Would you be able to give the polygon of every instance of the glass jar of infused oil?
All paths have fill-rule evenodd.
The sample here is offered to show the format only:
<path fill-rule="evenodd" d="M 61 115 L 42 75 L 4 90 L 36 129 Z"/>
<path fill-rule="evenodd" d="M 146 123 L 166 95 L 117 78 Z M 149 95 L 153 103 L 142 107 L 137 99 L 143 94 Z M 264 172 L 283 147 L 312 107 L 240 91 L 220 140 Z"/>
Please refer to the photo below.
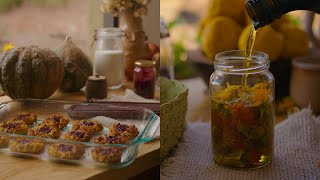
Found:
<path fill-rule="evenodd" d="M 211 76 L 210 81 L 211 111 L 211 117 L 212 145 L 214 161 L 218 164 L 234 168 L 241 168 L 248 169 L 261 167 L 266 165 L 271 162 L 273 156 L 274 122 L 274 77 L 268 70 L 269 66 L 269 62 L 267 54 L 253 51 L 250 58 L 245 60 L 245 51 L 226 51 L 216 55 L 215 62 L 215 70 Z"/>

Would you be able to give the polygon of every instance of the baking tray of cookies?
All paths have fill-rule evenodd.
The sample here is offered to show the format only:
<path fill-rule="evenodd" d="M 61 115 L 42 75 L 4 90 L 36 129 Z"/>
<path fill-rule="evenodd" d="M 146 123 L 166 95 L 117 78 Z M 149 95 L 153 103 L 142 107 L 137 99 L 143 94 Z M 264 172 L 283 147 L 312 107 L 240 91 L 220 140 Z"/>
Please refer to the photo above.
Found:
<path fill-rule="evenodd" d="M 128 107 L 94 103 L 71 102 L 47 100 L 23 99 L 25 100 L 14 100 L 0 104 L 0 152 L 10 155 L 31 158 L 37 158 L 50 161 L 75 164 L 79 164 L 89 166 L 102 166 L 114 168 L 120 168 L 128 166 L 134 161 L 141 146 L 145 142 L 151 141 L 155 136 L 160 124 L 159 119 L 155 113 L 147 109 L 136 107 Z"/>

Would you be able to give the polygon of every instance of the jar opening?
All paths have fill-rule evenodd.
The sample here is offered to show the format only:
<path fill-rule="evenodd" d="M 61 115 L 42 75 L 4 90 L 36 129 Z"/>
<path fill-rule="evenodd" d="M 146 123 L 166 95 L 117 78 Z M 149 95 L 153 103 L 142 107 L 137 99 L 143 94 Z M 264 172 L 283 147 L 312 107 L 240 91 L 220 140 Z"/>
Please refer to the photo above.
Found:
<path fill-rule="evenodd" d="M 262 52 L 254 51 L 252 51 L 252 54 L 249 61 L 245 61 L 245 51 L 238 50 L 234 50 L 232 51 L 228 51 L 222 52 L 216 55 L 214 64 L 215 70 L 220 71 L 224 73 L 235 74 L 253 74 L 260 73 L 260 72 L 268 70 L 270 63 L 268 59 L 268 55 Z"/>
<path fill-rule="evenodd" d="M 96 29 L 95 32 L 95 36 L 98 37 L 110 37 L 108 38 L 117 37 L 121 37 L 125 35 L 125 34 L 121 29 L 117 28 L 103 28 L 101 29 Z"/>
<path fill-rule="evenodd" d="M 320 58 L 315 56 L 311 56 L 307 57 L 299 57 L 294 59 L 292 63 L 293 67 L 298 68 L 304 70 L 320 71 Z"/>

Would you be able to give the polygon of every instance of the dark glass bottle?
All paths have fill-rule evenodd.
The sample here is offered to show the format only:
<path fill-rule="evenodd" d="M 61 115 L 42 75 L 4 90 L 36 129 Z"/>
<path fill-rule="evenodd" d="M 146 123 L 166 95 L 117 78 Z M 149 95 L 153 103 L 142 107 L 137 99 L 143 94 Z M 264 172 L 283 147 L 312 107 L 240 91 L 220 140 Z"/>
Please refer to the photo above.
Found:
<path fill-rule="evenodd" d="M 315 12 L 320 14 L 320 0 L 247 0 L 246 5 L 246 7 L 248 14 L 253 21 L 253 22 L 255 29 L 257 29 L 264 26 L 269 24 L 275 20 L 280 18 L 282 15 L 295 10 L 307 10 Z"/>

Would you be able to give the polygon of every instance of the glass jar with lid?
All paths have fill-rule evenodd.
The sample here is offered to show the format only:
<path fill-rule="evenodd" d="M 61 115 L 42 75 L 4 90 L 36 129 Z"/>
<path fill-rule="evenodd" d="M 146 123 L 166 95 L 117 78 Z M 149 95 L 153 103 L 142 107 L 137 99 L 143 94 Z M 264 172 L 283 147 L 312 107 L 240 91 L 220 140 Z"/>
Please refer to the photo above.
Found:
<path fill-rule="evenodd" d="M 152 99 L 154 98 L 155 88 L 156 74 L 156 70 L 155 68 L 156 62 L 148 60 L 140 60 L 135 62 L 135 68 L 133 74 L 134 89 L 135 93 L 143 97 L 148 99 Z"/>
<path fill-rule="evenodd" d="M 253 52 L 250 60 L 244 61 L 245 51 L 226 51 L 216 55 L 214 64 L 216 69 L 210 77 L 211 118 L 212 145 L 214 161 L 218 164 L 235 168 L 256 168 L 264 166 L 271 162 L 273 154 L 274 118 L 274 77 L 268 70 L 270 64 L 267 54 L 260 52 Z"/>
<path fill-rule="evenodd" d="M 94 53 L 94 73 L 102 75 L 106 77 L 107 81 L 107 89 L 116 89 L 121 87 L 124 79 L 124 60 L 123 39 L 124 33 L 118 28 L 105 28 L 96 30 L 95 35 L 96 47 Z"/>

